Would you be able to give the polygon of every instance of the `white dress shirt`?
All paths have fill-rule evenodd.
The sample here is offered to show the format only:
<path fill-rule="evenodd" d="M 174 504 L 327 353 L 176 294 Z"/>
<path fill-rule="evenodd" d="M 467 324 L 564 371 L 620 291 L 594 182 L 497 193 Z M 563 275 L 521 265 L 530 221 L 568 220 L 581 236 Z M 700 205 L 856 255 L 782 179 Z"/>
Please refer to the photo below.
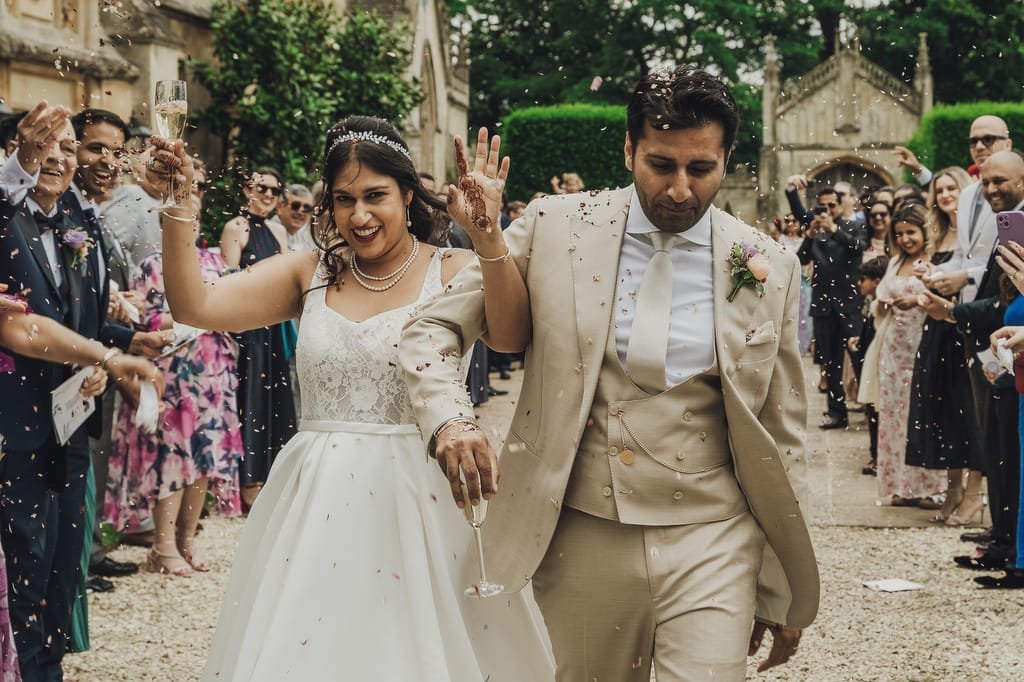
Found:
<path fill-rule="evenodd" d="M 41 231 L 40 239 L 48 260 L 51 272 L 58 289 L 63 283 L 64 279 L 62 266 L 57 248 L 56 240 L 56 236 L 53 230 Z M 31 213 L 40 213 L 49 217 L 54 217 L 57 213 L 56 205 L 48 214 L 30 197 L 25 197 L 26 206 Z"/>
<path fill-rule="evenodd" d="M 708 370 L 714 363 L 714 311 L 710 212 L 706 212 L 692 228 L 680 234 L 681 238 L 671 252 L 673 275 L 673 293 L 666 362 L 666 385 L 672 387 Z M 616 349 L 621 363 L 627 370 L 626 353 L 636 311 L 636 299 L 648 264 L 654 253 L 654 248 L 647 234 L 658 231 L 645 215 L 634 190 L 629 208 L 619 260 L 615 299 L 614 326 Z"/>

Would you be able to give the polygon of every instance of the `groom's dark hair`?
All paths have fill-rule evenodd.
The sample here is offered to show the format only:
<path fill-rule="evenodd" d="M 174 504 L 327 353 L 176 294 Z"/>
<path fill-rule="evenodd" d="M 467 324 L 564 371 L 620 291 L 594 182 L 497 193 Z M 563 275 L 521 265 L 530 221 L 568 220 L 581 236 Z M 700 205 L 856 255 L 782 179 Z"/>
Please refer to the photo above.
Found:
<path fill-rule="evenodd" d="M 717 77 L 702 69 L 693 66 L 685 65 L 671 69 L 653 70 L 640 80 L 631 96 L 627 109 L 627 126 L 629 138 L 635 151 L 638 141 L 643 137 L 645 121 L 653 128 L 670 130 L 699 128 L 713 122 L 721 123 L 723 130 L 723 146 L 727 153 L 732 150 L 739 126 L 739 113 L 737 104 L 728 86 Z"/>

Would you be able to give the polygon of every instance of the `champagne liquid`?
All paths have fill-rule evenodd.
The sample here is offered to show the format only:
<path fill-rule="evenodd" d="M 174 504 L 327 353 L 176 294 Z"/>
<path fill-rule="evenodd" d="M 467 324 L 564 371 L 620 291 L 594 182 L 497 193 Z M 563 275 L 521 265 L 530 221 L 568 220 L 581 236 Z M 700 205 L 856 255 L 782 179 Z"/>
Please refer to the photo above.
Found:
<path fill-rule="evenodd" d="M 183 134 L 187 119 L 188 106 L 186 101 L 182 100 L 163 102 L 157 104 L 154 109 L 156 116 L 156 125 L 161 136 L 167 139 L 180 139 Z"/>
<path fill-rule="evenodd" d="M 462 489 L 465 505 L 462 511 L 470 525 L 477 527 L 482 526 L 486 518 L 487 506 L 487 500 L 481 497 L 477 506 L 471 505 L 467 486 L 463 482 Z"/>

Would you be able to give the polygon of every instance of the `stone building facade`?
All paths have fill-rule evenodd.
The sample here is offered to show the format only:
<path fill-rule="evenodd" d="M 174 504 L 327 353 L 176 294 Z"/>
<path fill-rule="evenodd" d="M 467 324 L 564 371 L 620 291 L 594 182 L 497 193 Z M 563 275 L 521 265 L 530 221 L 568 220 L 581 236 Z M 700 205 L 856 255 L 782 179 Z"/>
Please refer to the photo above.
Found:
<path fill-rule="evenodd" d="M 837 44 L 834 55 L 803 76 L 780 83 L 778 58 L 772 40 L 767 42 L 762 116 L 763 138 L 757 182 L 758 215 L 767 218 L 789 212 L 783 193 L 787 176 L 804 173 L 812 183 L 807 194 L 812 197 L 816 188 L 843 180 L 851 182 L 858 193 L 872 187 L 901 184 L 903 175 L 893 150 L 895 146 L 905 144 L 918 127 L 922 116 L 931 109 L 933 102 L 933 83 L 925 33 L 920 34 L 915 76 L 912 85 L 903 82 L 863 56 L 856 37 L 848 44 Z"/>
<path fill-rule="evenodd" d="M 0 0 L 0 101 L 15 112 L 25 110 L 43 98 L 77 110 L 87 106 L 106 108 L 151 128 L 150 107 L 156 80 L 184 77 L 183 59 L 211 59 L 210 0 Z M 340 13 L 351 7 L 372 8 L 410 26 L 411 65 L 408 75 L 419 78 L 427 98 L 406 122 L 406 134 L 418 167 L 442 178 L 452 168 L 451 136 L 466 133 L 468 123 L 469 84 L 467 55 L 455 49 L 442 0 L 332 0 Z M 189 133 L 190 142 L 204 158 L 219 159 L 221 141 L 202 129 Z M 198 84 L 189 83 L 190 109 L 199 110 L 208 103 L 208 96 Z"/>

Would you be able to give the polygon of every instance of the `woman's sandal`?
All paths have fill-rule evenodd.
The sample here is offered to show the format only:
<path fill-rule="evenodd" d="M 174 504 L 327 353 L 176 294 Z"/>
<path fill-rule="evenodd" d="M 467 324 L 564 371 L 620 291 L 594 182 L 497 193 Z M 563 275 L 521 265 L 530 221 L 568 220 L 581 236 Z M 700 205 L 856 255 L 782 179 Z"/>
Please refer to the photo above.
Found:
<path fill-rule="evenodd" d="M 180 577 L 190 577 L 194 575 L 195 570 L 192 565 L 178 554 L 164 555 L 159 553 L 155 548 L 151 548 L 146 558 L 145 566 L 147 571 L 153 573 L 164 573 Z"/>

